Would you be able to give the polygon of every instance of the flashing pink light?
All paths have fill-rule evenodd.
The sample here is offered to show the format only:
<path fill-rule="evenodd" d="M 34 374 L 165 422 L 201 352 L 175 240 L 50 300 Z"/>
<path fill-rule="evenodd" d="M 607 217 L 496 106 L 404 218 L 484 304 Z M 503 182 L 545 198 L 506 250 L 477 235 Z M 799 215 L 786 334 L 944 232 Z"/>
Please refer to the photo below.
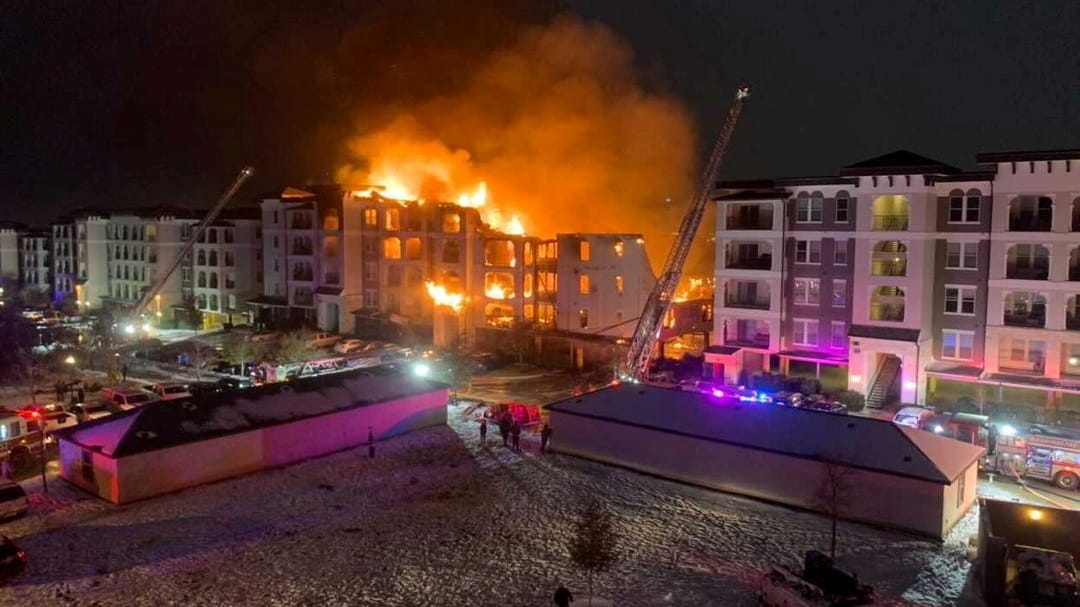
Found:
<path fill-rule="evenodd" d="M 726 395 L 725 394 L 722 390 L 718 389 L 713 389 L 712 392 L 713 396 L 718 398 L 722 398 Z"/>

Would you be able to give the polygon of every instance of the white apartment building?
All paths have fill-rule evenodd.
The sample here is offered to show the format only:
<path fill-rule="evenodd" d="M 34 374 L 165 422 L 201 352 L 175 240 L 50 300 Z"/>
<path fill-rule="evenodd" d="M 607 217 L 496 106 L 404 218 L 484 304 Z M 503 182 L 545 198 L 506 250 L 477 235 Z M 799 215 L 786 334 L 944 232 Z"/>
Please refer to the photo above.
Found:
<path fill-rule="evenodd" d="M 573 332 L 624 338 L 631 337 L 636 327 L 636 322 L 655 283 L 655 278 L 644 247 L 644 240 L 640 234 L 590 234 L 558 234 L 554 242 L 546 243 L 555 247 L 554 251 L 541 254 L 541 263 L 555 254 L 555 329 Z M 537 283 L 544 285 L 540 296 L 550 291 L 551 275 L 541 266 Z"/>
<path fill-rule="evenodd" d="M 106 239 L 107 283 L 103 300 L 122 306 L 135 305 L 144 293 L 177 259 L 197 220 L 197 214 L 185 209 L 162 206 L 114 213 L 109 217 L 105 232 Z M 173 306 L 183 306 L 182 273 L 178 271 L 168 277 L 155 299 L 147 309 L 147 313 L 161 320 Z"/>
<path fill-rule="evenodd" d="M 52 290 L 56 301 L 61 302 L 66 298 L 72 298 L 81 301 L 77 296 L 76 291 L 80 283 L 78 273 L 76 227 L 74 222 L 70 221 L 56 222 L 51 226 L 52 256 Z M 77 303 L 77 307 L 81 309 L 83 305 Z"/>
<path fill-rule="evenodd" d="M 8 222 L 0 224 L 0 286 L 4 291 L 1 295 L 8 297 L 14 296 L 19 288 L 20 272 L 20 254 L 19 243 L 20 233 L 26 228 L 18 224 Z"/>
<path fill-rule="evenodd" d="M 1048 394 L 1053 406 L 1065 393 L 1080 394 L 1080 149 L 1048 152 L 1016 152 L 980 154 L 977 159 L 995 173 L 992 202 L 993 220 L 990 250 L 989 295 L 986 317 L 985 379 L 1002 387 L 1029 387 L 1034 384 L 1054 389 Z"/>
<path fill-rule="evenodd" d="M 741 372 L 753 373 L 771 369 L 770 354 L 781 350 L 781 308 L 783 304 L 783 219 L 788 192 L 770 188 L 760 189 L 747 182 L 733 187 L 746 188 L 718 198 L 716 238 L 713 346 L 706 350 L 706 376 L 737 384 Z"/>
<path fill-rule="evenodd" d="M 185 290 L 190 289 L 190 297 L 196 309 L 202 312 L 202 324 L 206 328 L 229 324 L 251 323 L 253 319 L 247 304 L 248 299 L 261 294 L 263 268 L 260 213 L 257 209 L 225 210 L 214 223 L 208 226 L 189 254 L 189 262 L 182 267 L 182 283 Z"/>
<path fill-rule="evenodd" d="M 23 288 L 32 288 L 52 298 L 51 261 L 51 235 L 48 231 L 32 230 L 24 233 L 20 238 L 21 282 Z"/>

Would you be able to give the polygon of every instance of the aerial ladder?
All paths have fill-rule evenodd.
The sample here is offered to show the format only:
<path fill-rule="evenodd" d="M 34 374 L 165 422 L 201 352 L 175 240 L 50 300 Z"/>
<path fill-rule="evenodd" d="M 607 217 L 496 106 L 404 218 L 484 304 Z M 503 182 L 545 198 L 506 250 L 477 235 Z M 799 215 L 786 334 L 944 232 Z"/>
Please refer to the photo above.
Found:
<path fill-rule="evenodd" d="M 131 311 L 132 320 L 139 320 L 164 287 L 170 277 L 177 269 L 199 240 L 240 188 L 252 175 L 254 171 L 252 167 L 248 166 L 243 168 L 229 187 L 198 224 L 164 273 L 160 273 Z"/>
<path fill-rule="evenodd" d="M 744 104 L 749 95 L 749 88 L 744 86 L 739 88 L 710 156 L 694 199 L 683 218 L 662 270 L 639 318 L 628 350 L 624 373 L 631 379 L 640 381 L 646 379 L 651 355 L 659 336 L 663 320 L 668 311 L 681 279 L 683 268 L 704 215 L 714 181 L 722 165 L 724 157 Z"/>

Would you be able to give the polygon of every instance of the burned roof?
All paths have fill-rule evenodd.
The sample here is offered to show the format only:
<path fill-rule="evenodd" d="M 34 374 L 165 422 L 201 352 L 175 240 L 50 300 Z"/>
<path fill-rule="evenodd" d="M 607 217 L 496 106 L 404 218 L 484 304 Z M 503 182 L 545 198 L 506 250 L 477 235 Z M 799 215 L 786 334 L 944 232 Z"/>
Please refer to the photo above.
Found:
<path fill-rule="evenodd" d="M 849 467 L 947 485 L 972 466 L 983 452 L 982 448 L 883 420 L 765 404 L 726 401 L 696 392 L 625 383 L 550 405 L 549 410 L 625 425 L 656 430 L 702 440 L 717 442 L 805 459 L 833 461 Z"/>
<path fill-rule="evenodd" d="M 320 416 L 379 403 L 447 389 L 444 384 L 397 373 L 390 375 L 377 369 L 366 369 L 301 379 L 238 391 L 207 394 L 186 399 L 154 402 L 130 411 L 64 429 L 57 430 L 53 433 L 62 440 L 93 449 L 113 458 L 162 449 Z"/>

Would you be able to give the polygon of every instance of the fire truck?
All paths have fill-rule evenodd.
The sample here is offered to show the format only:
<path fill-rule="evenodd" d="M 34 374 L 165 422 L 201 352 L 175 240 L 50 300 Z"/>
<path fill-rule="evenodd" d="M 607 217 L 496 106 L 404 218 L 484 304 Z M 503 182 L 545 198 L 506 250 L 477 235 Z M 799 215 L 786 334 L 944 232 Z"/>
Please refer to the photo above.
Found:
<path fill-rule="evenodd" d="M 1051 482 L 1060 488 L 1068 490 L 1076 490 L 1080 485 L 1080 440 L 1029 433 L 1002 432 L 998 435 L 991 459 L 991 467 L 998 472 L 1012 476 L 1019 476 Z"/>
<path fill-rule="evenodd" d="M 41 429 L 41 422 L 24 411 L 12 411 L 0 408 L 0 459 L 10 457 L 13 464 L 17 467 L 25 464 L 33 454 L 39 454 L 42 442 Z"/>

